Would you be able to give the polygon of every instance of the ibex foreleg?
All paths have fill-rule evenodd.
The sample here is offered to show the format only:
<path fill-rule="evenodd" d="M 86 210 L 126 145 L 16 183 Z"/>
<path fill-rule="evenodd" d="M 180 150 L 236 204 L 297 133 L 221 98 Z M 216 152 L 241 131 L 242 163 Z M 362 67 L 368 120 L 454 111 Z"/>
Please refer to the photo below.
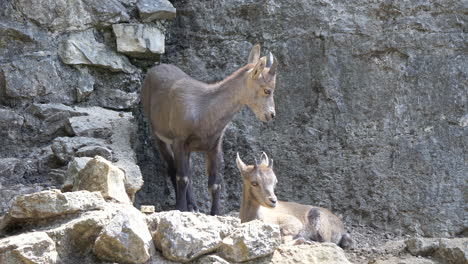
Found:
<path fill-rule="evenodd" d="M 211 200 L 212 204 L 210 214 L 213 215 L 219 215 L 220 213 L 221 184 L 221 180 L 220 173 L 221 168 L 223 159 L 222 144 L 222 140 L 219 140 L 217 146 L 213 150 L 206 152 L 206 159 L 208 178 L 208 186 L 211 196 Z"/>

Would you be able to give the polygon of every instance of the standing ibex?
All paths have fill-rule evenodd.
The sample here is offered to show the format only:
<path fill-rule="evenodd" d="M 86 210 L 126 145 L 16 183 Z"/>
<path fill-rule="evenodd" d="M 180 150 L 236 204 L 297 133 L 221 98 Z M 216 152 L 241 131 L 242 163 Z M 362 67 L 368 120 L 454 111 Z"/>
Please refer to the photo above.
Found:
<path fill-rule="evenodd" d="M 247 222 L 255 219 L 259 219 L 265 222 L 279 225 L 284 240 L 301 237 L 307 240 L 308 239 L 319 242 L 332 242 L 344 248 L 350 247 L 352 243 L 350 236 L 345 231 L 343 223 L 338 217 L 328 210 L 324 208 L 290 202 L 278 201 L 274 192 L 277 181 L 275 173 L 273 171 L 273 160 L 269 160 L 266 154 L 262 153 L 260 165 L 255 160 L 255 165 L 246 165 L 237 154 L 236 162 L 242 176 L 243 182 L 242 196 L 240 212 L 241 222 Z"/>
<path fill-rule="evenodd" d="M 225 129 L 236 113 L 246 104 L 262 122 L 268 122 L 275 117 L 275 108 L 273 96 L 276 82 L 276 71 L 278 63 L 271 53 L 266 57 L 260 58 L 260 47 L 257 43 L 252 49 L 246 65 L 236 71 L 225 79 L 215 84 L 207 84 L 191 78 L 176 66 L 163 64 L 150 68 L 142 88 L 141 97 L 144 113 L 150 122 L 156 143 L 162 156 L 168 164 L 168 173 L 176 191 L 176 209 L 183 211 L 198 211 L 192 192 L 192 182 L 190 170 L 190 154 L 194 151 L 204 152 L 208 176 L 208 185 L 211 195 L 211 215 L 219 214 L 221 189 L 219 172 L 222 161 L 222 141 Z"/>

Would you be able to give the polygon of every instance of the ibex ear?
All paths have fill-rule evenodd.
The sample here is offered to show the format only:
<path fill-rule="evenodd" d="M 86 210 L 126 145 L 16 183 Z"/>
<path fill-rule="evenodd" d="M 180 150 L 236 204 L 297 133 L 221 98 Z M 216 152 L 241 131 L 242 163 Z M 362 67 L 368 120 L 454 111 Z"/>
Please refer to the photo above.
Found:
<path fill-rule="evenodd" d="M 269 164 L 269 160 L 267 154 L 264 152 L 263 151 L 260 159 L 260 164 L 262 164 L 266 166 L 270 165 Z"/>
<path fill-rule="evenodd" d="M 250 52 L 248 60 L 248 64 L 252 64 L 257 63 L 260 57 L 260 54 L 261 48 L 259 44 L 255 44 L 252 48 Z"/>
<path fill-rule="evenodd" d="M 238 152 L 237 153 L 236 162 L 238 169 L 242 172 L 243 172 L 247 170 L 247 166 L 241 159 Z"/>
<path fill-rule="evenodd" d="M 255 80 L 258 79 L 265 68 L 266 66 L 266 59 L 267 58 L 263 57 L 259 59 L 259 60 L 253 69 L 252 68 L 250 75 L 252 77 L 250 78 Z"/>

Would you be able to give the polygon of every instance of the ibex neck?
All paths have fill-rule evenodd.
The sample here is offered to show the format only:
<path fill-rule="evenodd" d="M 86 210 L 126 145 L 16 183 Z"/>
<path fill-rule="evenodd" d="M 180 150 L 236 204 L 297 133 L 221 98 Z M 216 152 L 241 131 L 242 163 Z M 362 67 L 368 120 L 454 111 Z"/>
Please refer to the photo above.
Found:
<path fill-rule="evenodd" d="M 249 190 L 244 187 L 243 186 L 242 192 L 242 196 L 240 212 L 240 218 L 242 223 L 248 222 L 253 220 L 258 219 L 258 214 L 260 206 L 257 202 L 253 201 L 253 197 L 250 197 L 250 195 Z"/>
<path fill-rule="evenodd" d="M 229 123 L 237 112 L 239 112 L 243 105 L 246 87 L 246 82 L 248 67 L 243 67 L 232 74 L 220 82 L 215 84 L 210 85 L 211 88 L 206 96 L 209 98 L 209 115 L 211 120 L 217 120 L 216 124 L 218 124 L 223 128 Z"/>

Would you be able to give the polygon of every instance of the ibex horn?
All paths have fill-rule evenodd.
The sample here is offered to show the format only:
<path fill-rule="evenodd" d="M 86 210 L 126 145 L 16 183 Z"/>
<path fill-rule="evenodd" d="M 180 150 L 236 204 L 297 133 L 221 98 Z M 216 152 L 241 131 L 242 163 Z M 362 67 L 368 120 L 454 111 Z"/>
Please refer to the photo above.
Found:
<path fill-rule="evenodd" d="M 273 55 L 270 51 L 269 53 L 267 59 L 266 67 L 269 68 L 272 66 L 274 59 Z"/>
<path fill-rule="evenodd" d="M 254 156 L 254 162 L 255 160 L 254 166 L 254 170 L 257 170 L 258 168 L 258 162 L 256 158 Z"/>
<path fill-rule="evenodd" d="M 271 168 L 273 168 L 273 159 L 269 159 L 269 163 L 268 167 Z"/>

